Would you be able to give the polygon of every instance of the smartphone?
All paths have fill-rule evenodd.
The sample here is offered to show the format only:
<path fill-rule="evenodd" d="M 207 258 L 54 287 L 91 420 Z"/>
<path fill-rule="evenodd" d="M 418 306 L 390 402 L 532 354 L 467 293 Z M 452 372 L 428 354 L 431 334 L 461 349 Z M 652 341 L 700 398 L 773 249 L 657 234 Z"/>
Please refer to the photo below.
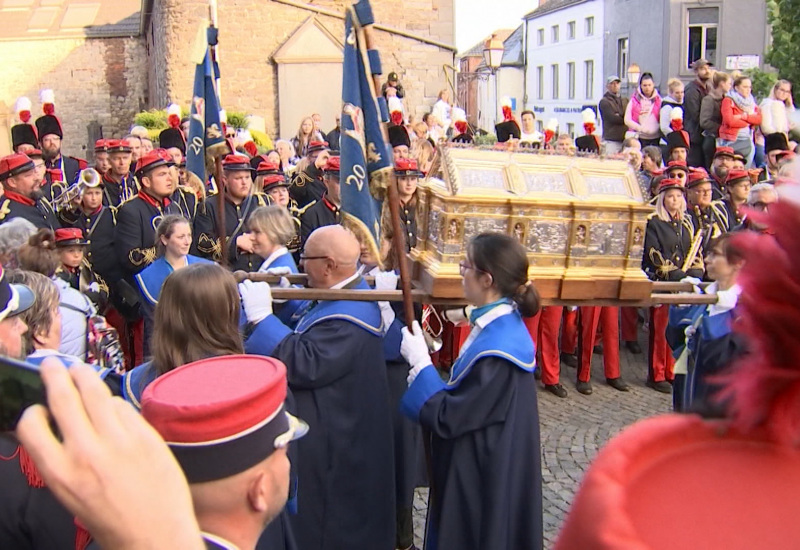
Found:
<path fill-rule="evenodd" d="M 34 404 L 46 404 L 46 395 L 43 383 L 37 366 L 7 357 L 0 356 L 0 432 L 11 431 L 15 430 L 18 421 L 26 408 Z"/>

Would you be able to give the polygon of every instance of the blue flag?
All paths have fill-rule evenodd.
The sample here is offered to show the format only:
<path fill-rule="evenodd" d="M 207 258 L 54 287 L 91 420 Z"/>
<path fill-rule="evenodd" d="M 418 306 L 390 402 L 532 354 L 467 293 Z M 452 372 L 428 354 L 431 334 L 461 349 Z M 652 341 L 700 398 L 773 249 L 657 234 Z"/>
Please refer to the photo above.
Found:
<path fill-rule="evenodd" d="M 374 22 L 369 0 L 361 0 L 346 12 L 343 70 L 343 93 L 340 176 L 341 188 L 341 207 L 346 225 L 358 233 L 368 245 L 374 245 L 373 253 L 379 258 L 381 203 L 378 197 L 382 197 L 392 172 L 392 156 L 381 131 L 381 120 L 388 120 L 384 98 L 376 99 L 372 75 L 381 73 L 378 51 L 367 49 L 363 29 Z"/>
<path fill-rule="evenodd" d="M 206 45 L 205 54 L 201 63 L 196 64 L 194 88 L 191 106 L 189 137 L 187 141 L 186 164 L 187 171 L 196 175 L 205 185 L 208 181 L 206 171 L 206 159 L 229 153 L 229 148 L 226 142 L 219 116 L 220 109 L 215 87 L 215 70 L 211 55 L 210 48 Z"/>

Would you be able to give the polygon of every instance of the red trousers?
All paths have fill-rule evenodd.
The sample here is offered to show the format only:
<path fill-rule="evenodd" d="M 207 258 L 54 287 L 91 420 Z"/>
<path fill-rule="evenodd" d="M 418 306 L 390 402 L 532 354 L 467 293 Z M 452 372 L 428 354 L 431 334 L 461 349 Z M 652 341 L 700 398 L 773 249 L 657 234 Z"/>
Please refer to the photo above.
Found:
<path fill-rule="evenodd" d="M 561 350 L 567 353 L 575 353 L 577 337 L 577 312 L 569 312 L 565 315 L 561 306 L 550 306 L 543 308 L 535 317 L 523 319 L 537 348 L 537 362 L 542 374 L 542 382 L 546 385 L 553 385 L 559 383 L 560 365 L 559 333 L 563 314 L 564 320 L 564 326 L 561 332 Z"/>
<path fill-rule="evenodd" d="M 144 352 L 143 348 L 144 338 L 144 322 L 143 317 L 134 322 L 127 321 L 112 307 L 108 307 L 105 312 L 105 316 L 109 324 L 117 330 L 121 347 L 124 354 L 125 360 L 126 370 L 130 370 L 144 362 Z"/>
<path fill-rule="evenodd" d="M 578 359 L 578 370 L 577 377 L 579 381 L 588 382 L 591 377 L 591 368 L 592 356 L 598 327 L 600 327 L 603 347 L 603 362 L 606 379 L 611 379 L 620 377 L 619 352 L 619 308 L 615 307 L 584 306 L 580 308 Z"/>
<path fill-rule="evenodd" d="M 674 359 L 672 355 L 672 351 L 666 340 L 666 331 L 668 323 L 669 310 L 668 306 L 663 306 L 650 309 L 649 338 L 649 366 L 648 379 L 657 382 L 666 380 L 671 381 L 674 377 Z"/>
<path fill-rule="evenodd" d="M 638 309 L 633 307 L 624 307 L 619 308 L 621 313 L 622 341 L 627 342 L 636 342 L 638 339 L 637 333 L 638 317 Z"/>

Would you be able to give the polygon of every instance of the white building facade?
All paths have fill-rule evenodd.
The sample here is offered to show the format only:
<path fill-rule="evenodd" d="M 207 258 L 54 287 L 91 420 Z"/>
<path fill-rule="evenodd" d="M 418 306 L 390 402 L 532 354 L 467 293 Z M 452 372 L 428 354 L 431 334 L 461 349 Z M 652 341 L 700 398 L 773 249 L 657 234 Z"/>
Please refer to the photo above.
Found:
<path fill-rule="evenodd" d="M 605 91 L 604 50 L 604 0 L 549 0 L 524 17 L 526 44 L 526 66 L 524 108 L 532 110 L 536 114 L 537 126 L 540 132 L 549 119 L 554 118 L 559 122 L 559 133 L 567 133 L 575 137 L 583 135 L 581 111 L 588 107 L 597 110 L 597 105 Z"/>

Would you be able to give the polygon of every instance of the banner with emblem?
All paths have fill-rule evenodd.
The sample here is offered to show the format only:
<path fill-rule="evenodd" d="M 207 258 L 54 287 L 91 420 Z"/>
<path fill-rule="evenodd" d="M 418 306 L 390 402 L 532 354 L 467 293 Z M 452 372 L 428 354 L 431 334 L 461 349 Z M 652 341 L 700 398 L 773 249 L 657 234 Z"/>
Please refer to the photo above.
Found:
<path fill-rule="evenodd" d="M 345 225 L 361 235 L 362 241 L 371 246 L 377 259 L 380 248 L 380 224 L 381 204 L 392 170 L 392 155 L 382 135 L 381 120 L 388 120 L 384 97 L 377 98 L 373 77 L 381 72 L 379 54 L 374 50 L 368 50 L 364 31 L 374 20 L 369 0 L 361 0 L 348 8 L 346 15 L 343 72 L 341 131 L 341 170 L 340 174 L 341 194 L 341 208 Z"/>
<path fill-rule="evenodd" d="M 220 120 L 220 108 L 215 83 L 215 65 L 212 59 L 210 40 L 216 41 L 217 31 L 214 27 L 203 28 L 195 44 L 195 58 L 196 66 L 190 118 L 189 136 L 187 140 L 186 163 L 187 172 L 196 175 L 205 186 L 207 181 L 206 158 L 212 159 L 229 152 Z"/>

